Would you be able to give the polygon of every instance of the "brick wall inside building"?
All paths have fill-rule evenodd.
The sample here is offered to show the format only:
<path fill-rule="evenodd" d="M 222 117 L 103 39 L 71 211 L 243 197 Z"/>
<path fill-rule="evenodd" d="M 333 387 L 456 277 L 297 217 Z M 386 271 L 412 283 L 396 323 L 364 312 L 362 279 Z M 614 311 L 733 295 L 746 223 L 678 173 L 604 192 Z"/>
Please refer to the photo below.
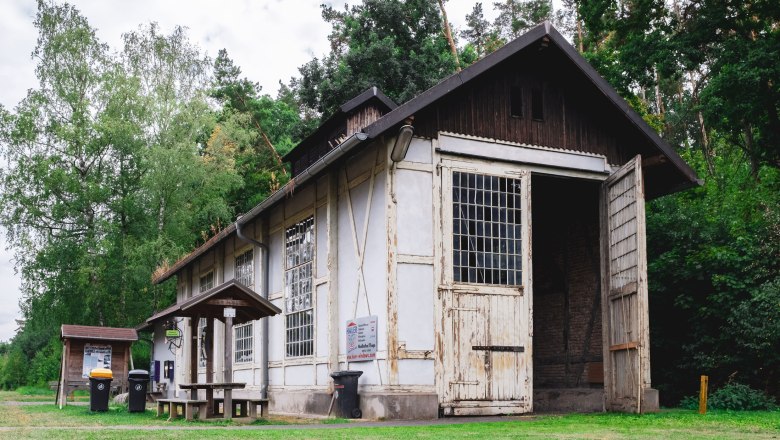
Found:
<path fill-rule="evenodd" d="M 601 387 L 602 350 L 601 313 L 599 295 L 599 272 L 598 183 L 581 180 L 535 176 L 532 184 L 533 234 L 534 322 L 533 363 L 535 388 L 580 388 Z"/>

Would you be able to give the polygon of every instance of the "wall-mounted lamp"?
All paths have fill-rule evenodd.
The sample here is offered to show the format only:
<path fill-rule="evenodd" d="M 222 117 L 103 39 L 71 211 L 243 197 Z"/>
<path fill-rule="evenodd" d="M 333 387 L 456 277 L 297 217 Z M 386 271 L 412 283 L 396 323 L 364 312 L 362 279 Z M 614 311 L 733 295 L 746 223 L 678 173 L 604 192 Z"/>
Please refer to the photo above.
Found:
<path fill-rule="evenodd" d="M 400 129 L 391 153 L 391 160 L 394 162 L 400 162 L 405 158 L 414 133 L 414 127 L 410 125 L 403 125 Z"/>

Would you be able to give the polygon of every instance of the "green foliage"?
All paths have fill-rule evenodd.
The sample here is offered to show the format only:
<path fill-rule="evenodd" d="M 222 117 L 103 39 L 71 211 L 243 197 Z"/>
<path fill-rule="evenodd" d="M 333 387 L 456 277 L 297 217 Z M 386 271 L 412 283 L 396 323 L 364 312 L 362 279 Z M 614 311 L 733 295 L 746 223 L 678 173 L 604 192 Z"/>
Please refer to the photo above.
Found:
<path fill-rule="evenodd" d="M 495 32 L 507 41 L 515 39 L 537 24 L 547 20 L 552 21 L 553 17 L 553 2 L 550 0 L 506 0 L 499 2 L 493 2 L 494 8 L 498 13 L 494 23 Z"/>
<path fill-rule="evenodd" d="M 377 86 L 393 100 L 400 103 L 407 101 L 435 84 L 444 77 L 455 72 L 455 62 L 443 32 L 442 21 L 436 2 L 417 0 L 406 1 L 394 0 L 364 0 L 361 5 L 346 7 L 343 12 L 323 4 L 323 18 L 333 27 L 330 36 L 331 52 L 321 60 L 317 57 L 299 68 L 301 77 L 293 80 L 291 85 L 303 105 L 325 116 L 329 116 L 340 105 L 372 86 Z"/>
<path fill-rule="evenodd" d="M 2 365 L 2 370 L 0 370 L 0 386 L 2 389 L 9 390 L 15 389 L 26 383 L 27 379 L 26 376 L 27 360 L 22 352 L 19 348 L 14 347 L 7 353 L 3 356 Z"/>
<path fill-rule="evenodd" d="M 766 167 L 761 170 L 761 179 L 757 181 L 752 176 L 750 164 L 740 161 L 739 151 L 723 149 L 715 161 L 716 176 L 707 180 L 702 187 L 654 201 L 648 206 L 648 247 L 654 380 L 671 399 L 692 392 L 697 384 L 680 382 L 680 378 L 708 374 L 713 384 L 723 383 L 733 376 L 742 381 L 776 394 L 780 367 L 780 358 L 776 350 L 767 347 L 778 347 L 780 327 L 777 281 L 780 277 L 780 244 L 777 219 L 780 214 L 780 170 Z M 704 174 L 704 161 L 699 151 L 688 157 Z"/>
<path fill-rule="evenodd" d="M 718 410 L 745 411 L 777 410 L 776 400 L 764 392 L 739 383 L 732 382 L 726 384 L 712 393 L 708 397 L 708 409 Z M 680 407 L 688 409 L 698 409 L 699 404 L 698 400 L 698 396 L 689 396 L 680 401 Z"/>
<path fill-rule="evenodd" d="M 143 341 L 139 340 L 132 345 L 131 350 L 135 368 L 140 369 L 149 370 L 151 362 L 151 355 L 152 347 L 151 343 L 147 341 Z"/>
<path fill-rule="evenodd" d="M 26 396 L 55 396 L 55 391 L 45 387 L 26 386 L 22 386 L 15 390 L 18 394 Z"/>

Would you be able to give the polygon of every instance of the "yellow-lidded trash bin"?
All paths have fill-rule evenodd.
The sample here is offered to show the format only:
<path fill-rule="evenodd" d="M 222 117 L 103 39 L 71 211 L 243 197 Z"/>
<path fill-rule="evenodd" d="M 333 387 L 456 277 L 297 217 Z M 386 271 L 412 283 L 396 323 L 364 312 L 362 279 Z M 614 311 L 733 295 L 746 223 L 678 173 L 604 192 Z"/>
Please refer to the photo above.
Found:
<path fill-rule="evenodd" d="M 90 411 L 107 411 L 111 385 L 113 374 L 110 369 L 102 368 L 96 368 L 91 370 L 89 379 L 90 383 Z"/>

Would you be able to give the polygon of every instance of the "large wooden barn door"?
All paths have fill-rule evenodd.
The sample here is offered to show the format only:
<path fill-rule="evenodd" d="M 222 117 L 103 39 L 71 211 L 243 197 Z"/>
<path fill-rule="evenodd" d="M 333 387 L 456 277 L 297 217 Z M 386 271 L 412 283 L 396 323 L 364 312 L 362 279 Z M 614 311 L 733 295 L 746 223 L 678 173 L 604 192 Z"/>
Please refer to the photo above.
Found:
<path fill-rule="evenodd" d="M 612 411 L 643 412 L 643 392 L 650 386 L 648 313 L 644 194 L 640 155 L 636 157 L 610 176 L 602 185 L 601 202 L 602 305 L 604 349 L 604 370 L 606 409 Z"/>
<path fill-rule="evenodd" d="M 442 268 L 442 283 L 439 287 L 439 308 L 441 315 L 441 375 L 436 376 L 442 407 L 446 415 L 476 415 L 522 413 L 532 410 L 531 314 L 530 217 L 530 174 L 521 171 L 509 172 L 481 167 L 477 171 L 471 163 L 471 168 L 443 167 L 442 182 L 443 251 L 445 263 Z"/>

